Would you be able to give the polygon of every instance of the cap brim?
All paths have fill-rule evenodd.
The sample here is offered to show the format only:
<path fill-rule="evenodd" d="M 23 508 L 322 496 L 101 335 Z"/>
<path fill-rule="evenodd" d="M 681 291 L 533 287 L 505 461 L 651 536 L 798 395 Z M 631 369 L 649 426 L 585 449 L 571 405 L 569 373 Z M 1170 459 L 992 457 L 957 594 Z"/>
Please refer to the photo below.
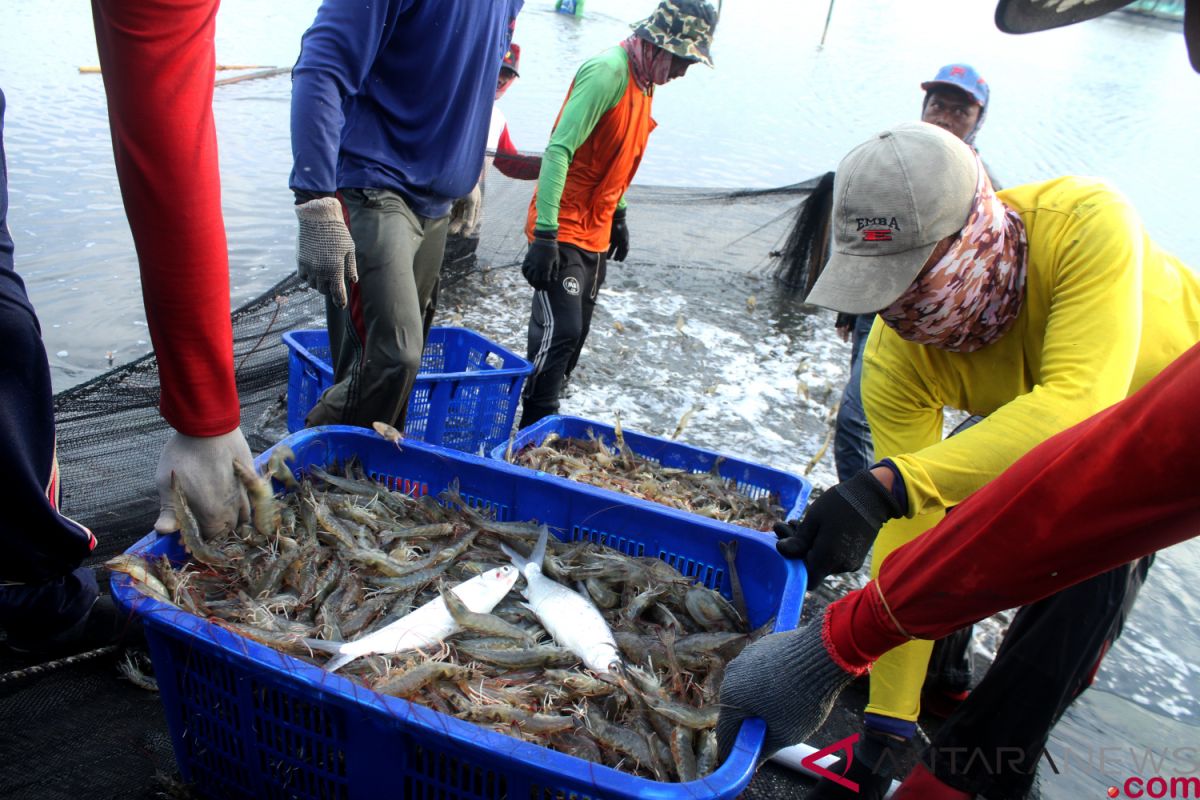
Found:
<path fill-rule="evenodd" d="M 954 89 L 967 95 L 979 105 L 984 105 L 983 99 L 973 91 L 960 84 L 948 81 L 936 80 L 932 80 L 920 83 L 920 88 L 924 91 L 928 92 L 933 87 L 944 87 Z"/>
<path fill-rule="evenodd" d="M 1094 0 L 1084 3 L 1066 3 L 1061 0 L 998 0 L 995 15 L 995 25 L 1003 32 L 1016 34 L 1038 32 L 1089 20 L 1130 4 L 1134 0 Z"/>
<path fill-rule="evenodd" d="M 834 251 L 811 291 L 805 299 L 805 303 L 851 314 L 872 313 L 888 307 L 905 292 L 916 278 L 937 245 L 937 241 L 902 253 L 879 256 L 848 255 Z"/>

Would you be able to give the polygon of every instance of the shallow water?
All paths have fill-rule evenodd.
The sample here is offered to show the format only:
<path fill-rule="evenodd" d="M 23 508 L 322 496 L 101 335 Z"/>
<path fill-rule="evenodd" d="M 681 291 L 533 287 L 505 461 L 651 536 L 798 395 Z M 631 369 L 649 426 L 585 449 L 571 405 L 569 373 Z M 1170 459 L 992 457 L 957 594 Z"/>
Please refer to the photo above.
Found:
<path fill-rule="evenodd" d="M 998 33 L 990 22 L 994 3 L 939 0 L 918 4 L 842 0 L 836 4 L 825 47 L 819 45 L 826 3 L 726 2 L 711 70 L 699 67 L 655 97 L 657 128 L 639 174 L 640 185 L 737 188 L 792 184 L 833 168 L 845 151 L 879 128 L 918 116 L 922 81 L 946 61 L 969 60 L 990 80 L 994 97 L 977 145 L 1004 185 L 1074 172 L 1107 176 L 1135 201 L 1153 237 L 1191 263 L 1200 265 L 1200 231 L 1190 220 L 1191 154 L 1200 124 L 1200 77 L 1188 69 L 1181 36 L 1173 28 L 1120 15 L 1057 31 L 1018 38 Z M 723 259 L 715 252 L 670 255 L 691 211 L 681 202 L 678 225 L 660 230 L 629 213 L 634 236 L 630 263 L 612 268 L 566 412 L 610 421 L 618 410 L 625 426 L 668 436 L 686 411 L 696 408 L 681 439 L 799 472 L 826 440 L 828 411 L 843 382 L 849 348 L 834 337 L 830 314 L 802 311 L 763 275 L 764 258 Z M 5 132 L 17 261 L 42 320 L 56 388 L 63 389 L 149 351 L 133 247 L 116 186 L 100 76 L 78 74 L 77 66 L 97 63 L 88 6 L 69 0 L 8 0 L 0 36 L 0 86 L 9 98 Z M 1192 542 L 1160 556 L 1133 617 L 1092 690 L 1075 705 L 1053 734 L 1050 755 L 1109 747 L 1159 750 L 1196 743 L 1200 726 L 1200 605 L 1191 592 L 1200 582 L 1200 547 Z M 284 76 L 217 88 L 216 102 L 234 306 L 259 294 L 293 269 L 294 221 L 289 190 L 288 79 Z M 517 25 L 522 77 L 501 103 L 518 147 L 540 150 L 579 60 L 615 43 L 652 4 L 641 0 L 594 0 L 582 21 L 553 14 L 551 0 L 530 0 Z M 316 0 L 225 0 L 218 20 L 218 62 L 288 66 L 317 5 Z M 448 288 L 438 324 L 465 324 L 522 352 L 529 291 L 512 268 L 472 275 Z M 1045 798 L 1094 797 L 1133 774 L 1155 775 L 1132 761 L 1095 758 L 1091 767 L 1041 771 Z M 744 232 L 756 213 L 766 222 L 777 208 L 731 207 L 729 229 Z M 735 245 L 716 214 L 716 230 L 688 232 L 689 239 Z M 819 487 L 833 482 L 828 454 L 808 474 Z M 1000 627 L 991 622 L 979 636 L 992 646 Z M 1177 759 L 1171 775 L 1197 769 Z"/>

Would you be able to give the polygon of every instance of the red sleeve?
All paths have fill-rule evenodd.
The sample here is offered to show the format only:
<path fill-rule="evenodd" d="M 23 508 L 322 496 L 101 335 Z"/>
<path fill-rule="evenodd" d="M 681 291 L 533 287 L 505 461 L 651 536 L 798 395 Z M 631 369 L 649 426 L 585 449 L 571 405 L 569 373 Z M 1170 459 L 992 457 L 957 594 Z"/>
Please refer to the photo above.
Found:
<path fill-rule="evenodd" d="M 541 160 L 539 156 L 521 155 L 512 141 L 506 124 L 501 133 L 496 148 L 497 155 L 494 161 L 495 167 L 507 177 L 519 180 L 537 180 L 540 170 Z"/>
<path fill-rule="evenodd" d="M 138 255 L 147 320 L 160 371 L 160 412 L 170 425 L 184 435 L 211 436 L 229 432 L 239 425 L 239 406 L 234 377 L 227 246 L 222 216 L 216 135 L 212 109 L 215 70 L 214 31 L 219 0 L 92 0 L 96 37 L 108 103 L 116 167 L 126 211 Z"/>

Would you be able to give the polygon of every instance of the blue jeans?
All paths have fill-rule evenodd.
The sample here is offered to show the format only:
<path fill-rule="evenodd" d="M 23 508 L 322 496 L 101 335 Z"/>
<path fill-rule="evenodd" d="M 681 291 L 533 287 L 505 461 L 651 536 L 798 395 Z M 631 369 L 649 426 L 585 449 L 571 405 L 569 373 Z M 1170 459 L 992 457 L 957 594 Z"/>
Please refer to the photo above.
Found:
<path fill-rule="evenodd" d="M 852 332 L 852 354 L 850 375 L 843 390 L 837 415 L 834 445 L 834 457 L 838 480 L 845 481 L 873 463 L 873 444 L 861 397 L 862 352 L 865 339 L 870 330 L 875 318 L 874 314 L 857 315 Z"/>

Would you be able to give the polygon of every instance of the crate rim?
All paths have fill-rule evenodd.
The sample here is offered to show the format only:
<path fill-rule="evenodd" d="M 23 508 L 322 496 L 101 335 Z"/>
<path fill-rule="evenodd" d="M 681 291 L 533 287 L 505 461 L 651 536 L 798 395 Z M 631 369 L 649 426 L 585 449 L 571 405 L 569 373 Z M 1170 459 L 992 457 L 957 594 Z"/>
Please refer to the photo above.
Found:
<path fill-rule="evenodd" d="M 592 791 L 601 796 L 671 800 L 711 798 L 736 787 L 743 791 L 757 770 L 757 762 L 767 727 L 759 717 L 744 720 L 729 756 L 707 777 L 686 783 L 661 782 L 637 776 L 496 732 L 407 700 L 381 695 L 351 680 L 244 637 L 189 612 L 139 592 L 128 575 L 114 571 L 109 579 L 113 598 L 124 610 L 138 612 L 148 625 L 190 635 L 216 648 L 222 657 L 244 659 L 258 667 L 278 665 L 272 672 L 322 694 L 362 703 L 373 713 L 382 714 L 402 725 L 414 720 L 421 723 L 408 732 L 416 736 L 432 722 L 440 729 L 456 732 L 455 744 L 464 750 L 506 754 L 548 787 L 585 772 Z M 406 440 L 404 447 L 427 451 L 428 456 L 463 460 L 525 477 L 534 474 L 532 470 L 428 443 Z M 293 433 L 257 456 L 255 466 L 260 473 L 276 448 L 303 439 L 343 433 L 381 437 L 373 430 L 352 426 L 337 425 L 316 427 Z M 789 559 L 782 560 L 789 574 L 780 600 L 798 587 L 802 600 L 806 581 L 803 564 Z M 178 542 L 179 532 L 163 536 L 153 530 L 124 552 L 138 556 L 167 541 Z M 580 767 L 568 775 L 547 765 L 566 758 Z M 689 523 L 713 528 L 712 520 L 684 514 Z M 601 491 L 593 487 L 571 482 L 577 490 Z M 653 503 L 652 510 L 661 513 L 673 510 Z M 758 533 L 742 527 L 739 534 L 750 537 Z M 791 629 L 777 621 L 774 632 Z"/>
<path fill-rule="evenodd" d="M 415 379 L 415 384 L 468 379 L 480 380 L 485 378 L 489 380 L 531 375 L 535 366 L 521 356 L 474 330 L 459 326 L 435 326 L 430 328 L 430 332 L 459 332 L 473 338 L 482 340 L 500 351 L 505 360 L 515 359 L 521 366 L 496 369 L 452 372 L 423 373 L 419 371 Z M 298 329 L 282 333 L 282 339 L 289 348 L 315 365 L 322 374 L 332 378 L 333 374 L 332 364 L 323 359 L 297 340 L 295 334 L 317 333 L 328 335 L 325 329 Z"/>

